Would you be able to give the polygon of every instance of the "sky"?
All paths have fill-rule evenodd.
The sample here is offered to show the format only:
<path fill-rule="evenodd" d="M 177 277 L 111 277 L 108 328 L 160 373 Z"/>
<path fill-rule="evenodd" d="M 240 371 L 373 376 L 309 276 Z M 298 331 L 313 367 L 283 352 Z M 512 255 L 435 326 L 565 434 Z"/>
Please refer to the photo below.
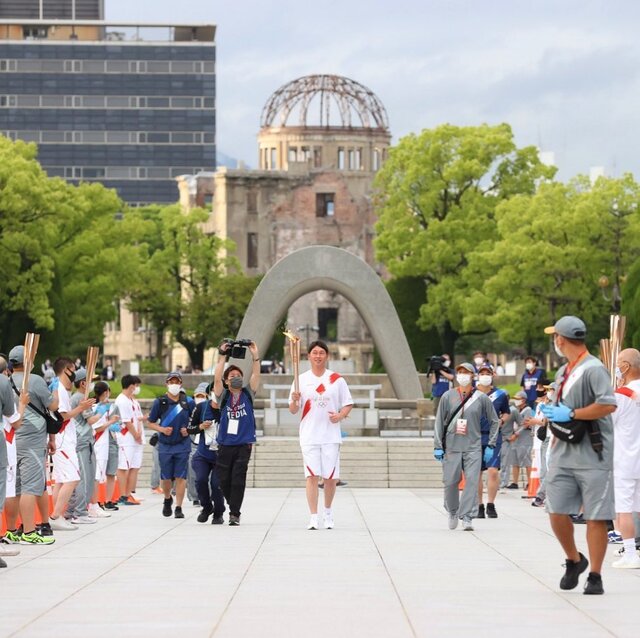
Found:
<path fill-rule="evenodd" d="M 105 0 L 107 20 L 119 20 L 216 23 L 217 27 L 217 150 L 242 160 L 254 168 L 257 163 L 257 136 L 262 108 L 272 93 L 284 84 L 303 75 L 328 73 L 348 76 L 374 91 L 386 107 L 394 142 L 406 134 L 442 124 L 467 125 L 510 123 L 517 146 L 536 145 L 543 151 L 554 152 L 559 178 L 565 180 L 601 165 L 611 177 L 631 172 L 640 180 L 640 38 L 636 35 L 640 17 L 640 2 L 629 0 L 329 0 L 318 2 L 292 0 Z"/>

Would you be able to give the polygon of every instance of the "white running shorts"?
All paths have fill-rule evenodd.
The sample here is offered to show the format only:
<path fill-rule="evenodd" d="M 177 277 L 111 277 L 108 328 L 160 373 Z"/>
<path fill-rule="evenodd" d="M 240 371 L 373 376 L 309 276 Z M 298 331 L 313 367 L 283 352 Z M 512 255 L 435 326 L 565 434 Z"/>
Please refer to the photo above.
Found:
<path fill-rule="evenodd" d="M 305 477 L 318 476 L 327 479 L 338 479 L 340 472 L 339 462 L 340 444 L 338 443 L 305 445 L 301 446 L 303 458 Z"/>
<path fill-rule="evenodd" d="M 61 449 L 56 451 L 53 457 L 53 464 L 52 479 L 57 483 L 67 483 L 81 480 L 80 476 L 78 458 L 75 450 L 67 450 Z"/>

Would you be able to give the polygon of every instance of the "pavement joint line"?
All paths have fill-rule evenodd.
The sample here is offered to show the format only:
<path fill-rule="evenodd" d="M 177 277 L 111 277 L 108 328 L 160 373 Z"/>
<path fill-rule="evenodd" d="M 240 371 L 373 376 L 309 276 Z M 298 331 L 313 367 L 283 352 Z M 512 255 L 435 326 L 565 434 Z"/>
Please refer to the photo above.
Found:
<path fill-rule="evenodd" d="M 218 630 L 223 620 L 247 576 L 257 557 L 282 510 L 293 492 L 293 488 L 290 488 L 284 497 L 280 506 L 264 534 L 262 539 L 248 564 L 237 585 L 234 589 L 228 601 L 209 635 L 212 638 Z"/>
<path fill-rule="evenodd" d="M 478 536 L 474 532 L 473 537 L 514 566 L 520 571 L 530 577 L 544 588 L 551 592 L 554 596 L 576 609 L 579 613 L 587 618 L 611 636 L 616 637 L 617 635 L 600 622 L 565 595 L 545 583 L 532 573 L 521 566 L 516 562 L 504 554 L 484 539 Z"/>
<path fill-rule="evenodd" d="M 7 636 L 9 638 L 16 636 L 21 632 L 25 630 L 31 625 L 36 622 L 83 590 L 99 581 L 102 578 L 113 571 L 138 554 L 149 547 L 179 526 L 185 523 L 187 519 L 177 519 L 179 522 L 128 556 L 119 561 L 111 567 L 76 589 L 65 597 L 36 616 Z M 92 530 L 87 533 L 65 544 L 65 546 L 98 531 L 99 530 Z M 138 512 L 145 511 L 142 507 L 131 514 L 132 517 Z M 56 550 L 52 548 L 53 549 L 48 554 Z M 30 559 L 29 562 L 36 559 Z"/>
<path fill-rule="evenodd" d="M 418 638 L 418 635 L 407 610 L 403 602 L 395 582 L 384 559 L 377 543 L 363 513 L 353 490 L 349 490 L 353 499 L 358 512 L 361 517 L 368 534 L 369 535 L 390 582 L 409 628 L 414 638 Z"/>

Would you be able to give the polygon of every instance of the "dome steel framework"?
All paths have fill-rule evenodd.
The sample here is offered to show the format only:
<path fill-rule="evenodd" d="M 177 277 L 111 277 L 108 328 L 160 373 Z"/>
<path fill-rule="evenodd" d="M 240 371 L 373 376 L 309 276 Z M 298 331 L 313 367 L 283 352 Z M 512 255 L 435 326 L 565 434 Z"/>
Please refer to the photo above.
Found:
<path fill-rule="evenodd" d="M 359 128 L 388 130 L 389 126 L 387 113 L 380 99 L 369 89 L 356 81 L 338 75 L 310 75 L 291 81 L 275 91 L 264 106 L 261 117 L 261 127 L 294 127 Z"/>

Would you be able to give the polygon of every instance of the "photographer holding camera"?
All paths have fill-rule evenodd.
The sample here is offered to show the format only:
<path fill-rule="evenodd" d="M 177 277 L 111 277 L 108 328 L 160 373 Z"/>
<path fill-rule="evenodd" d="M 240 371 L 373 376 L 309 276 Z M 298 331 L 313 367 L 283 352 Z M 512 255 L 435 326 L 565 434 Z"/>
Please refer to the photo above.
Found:
<path fill-rule="evenodd" d="M 445 353 L 440 356 L 432 356 L 429 360 L 429 368 L 427 374 L 431 375 L 431 380 L 432 384 L 431 391 L 434 404 L 434 414 L 437 412 L 441 397 L 450 389 L 453 387 L 454 373 L 451 367 L 451 359 L 449 355 Z"/>
<path fill-rule="evenodd" d="M 225 338 L 219 348 L 220 356 L 215 368 L 213 391 L 220 409 L 220 421 L 217 440 L 218 446 L 216 469 L 222 490 L 230 510 L 229 525 L 236 526 L 240 524 L 240 512 L 246 485 L 246 475 L 253 445 L 256 440 L 256 433 L 253 401 L 260 381 L 260 361 L 257 346 L 253 341 L 247 340 L 233 341 Z M 235 365 L 229 365 L 225 370 L 225 363 L 230 358 L 245 359 L 247 347 L 253 360 L 248 386 L 244 385 L 242 369 Z"/>

